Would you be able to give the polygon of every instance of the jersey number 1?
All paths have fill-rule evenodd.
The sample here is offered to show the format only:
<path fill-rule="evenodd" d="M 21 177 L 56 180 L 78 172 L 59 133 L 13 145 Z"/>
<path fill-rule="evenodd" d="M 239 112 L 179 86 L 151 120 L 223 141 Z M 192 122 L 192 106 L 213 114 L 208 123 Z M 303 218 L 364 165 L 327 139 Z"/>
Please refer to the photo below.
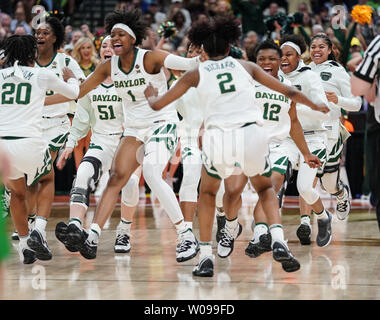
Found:
<path fill-rule="evenodd" d="M 30 83 L 19 83 L 16 89 L 16 84 L 14 83 L 4 83 L 2 87 L 1 104 L 21 104 L 25 105 L 30 103 L 31 89 L 32 87 Z"/>

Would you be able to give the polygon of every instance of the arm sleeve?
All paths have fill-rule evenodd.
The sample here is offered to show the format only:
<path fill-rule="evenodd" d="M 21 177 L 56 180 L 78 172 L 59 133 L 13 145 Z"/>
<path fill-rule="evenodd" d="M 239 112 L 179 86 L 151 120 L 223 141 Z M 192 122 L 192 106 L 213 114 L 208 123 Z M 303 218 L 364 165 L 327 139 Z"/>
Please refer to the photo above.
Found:
<path fill-rule="evenodd" d="M 341 95 L 338 95 L 338 101 L 337 105 L 342 108 L 348 111 L 355 111 L 353 112 L 359 111 L 361 107 L 362 101 L 360 97 L 356 97 L 352 95 L 351 90 L 350 77 L 348 74 L 343 68 L 339 68 L 338 76 L 340 88 Z"/>
<path fill-rule="evenodd" d="M 297 115 L 306 117 L 317 120 L 325 120 L 323 121 L 329 120 L 329 113 L 325 114 L 319 111 L 312 110 L 312 109 L 307 106 L 297 104 Z"/>
<path fill-rule="evenodd" d="M 318 104 L 322 103 L 326 105 L 327 106 L 329 105 L 321 80 L 318 76 L 317 74 L 312 71 L 306 73 L 306 75 L 308 91 L 308 92 L 304 94 L 311 100 L 315 103 Z"/>
<path fill-rule="evenodd" d="M 78 100 L 77 109 L 74 118 L 73 117 L 72 125 L 69 131 L 68 141 L 65 146 L 73 148 L 77 145 L 77 141 L 86 136 L 90 128 L 90 122 L 91 102 L 87 95 Z"/>
<path fill-rule="evenodd" d="M 380 53 L 380 35 L 378 35 L 371 43 L 367 49 L 365 53 L 364 58 L 355 71 L 354 75 L 359 78 L 372 84 L 374 80 L 377 73 Z"/>
<path fill-rule="evenodd" d="M 178 56 L 173 54 L 169 54 L 165 59 L 164 62 L 164 66 L 169 69 L 178 70 L 183 70 L 185 71 L 193 69 L 198 67 L 199 63 L 200 62 L 199 57 L 190 58 L 186 58 Z"/>
<path fill-rule="evenodd" d="M 76 99 L 79 94 L 79 83 L 77 79 L 71 78 L 67 81 L 67 83 L 57 77 L 52 71 L 45 69 L 40 69 L 44 71 L 39 72 L 38 82 L 41 87 L 52 90 L 57 93 L 62 95 L 70 99 Z"/>

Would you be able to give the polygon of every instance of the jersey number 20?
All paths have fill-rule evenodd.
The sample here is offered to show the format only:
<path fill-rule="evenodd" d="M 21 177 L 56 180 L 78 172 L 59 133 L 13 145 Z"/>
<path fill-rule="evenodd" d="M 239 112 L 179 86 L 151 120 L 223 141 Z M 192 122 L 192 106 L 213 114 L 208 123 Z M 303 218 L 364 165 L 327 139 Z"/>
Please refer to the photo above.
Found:
<path fill-rule="evenodd" d="M 23 104 L 25 105 L 30 103 L 31 89 L 32 87 L 30 83 L 19 83 L 16 89 L 16 84 L 14 83 L 4 83 L 2 87 L 1 102 L 1 104 Z"/>

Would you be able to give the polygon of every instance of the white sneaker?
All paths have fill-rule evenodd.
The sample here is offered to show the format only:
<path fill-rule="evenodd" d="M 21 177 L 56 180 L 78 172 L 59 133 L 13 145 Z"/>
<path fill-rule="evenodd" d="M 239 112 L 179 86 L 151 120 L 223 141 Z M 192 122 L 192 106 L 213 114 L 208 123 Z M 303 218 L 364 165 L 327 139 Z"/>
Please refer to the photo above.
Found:
<path fill-rule="evenodd" d="M 242 227 L 240 223 L 238 223 L 238 226 L 232 231 L 232 233 L 230 229 L 226 227 L 222 229 L 222 236 L 217 246 L 217 253 L 219 257 L 224 258 L 228 257 L 232 252 L 234 247 L 234 240 L 240 235 L 242 231 Z"/>
<path fill-rule="evenodd" d="M 191 259 L 195 257 L 200 249 L 199 246 L 198 242 L 193 233 L 191 229 L 187 229 L 186 231 L 179 234 L 178 237 L 178 243 L 176 249 L 176 261 L 179 262 L 183 262 Z"/>
<path fill-rule="evenodd" d="M 341 198 L 337 197 L 337 205 L 336 210 L 337 216 L 339 220 L 345 220 L 348 216 L 350 212 L 351 207 L 350 204 L 349 193 L 348 186 L 344 184 L 343 187 L 344 192 L 342 197 Z"/>
<path fill-rule="evenodd" d="M 125 230 L 124 230 L 118 226 L 117 228 L 116 241 L 115 239 L 114 252 L 117 253 L 127 253 L 129 252 L 131 248 L 130 239 L 130 234 Z"/>

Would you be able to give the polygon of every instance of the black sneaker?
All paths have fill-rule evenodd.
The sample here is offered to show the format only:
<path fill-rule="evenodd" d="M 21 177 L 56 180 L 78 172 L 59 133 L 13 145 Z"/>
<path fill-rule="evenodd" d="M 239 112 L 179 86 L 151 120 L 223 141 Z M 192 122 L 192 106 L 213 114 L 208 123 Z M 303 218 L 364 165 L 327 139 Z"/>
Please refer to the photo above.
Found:
<path fill-rule="evenodd" d="M 27 248 L 25 248 L 22 250 L 23 258 L 23 264 L 30 264 L 34 263 L 37 259 L 36 254 L 35 252 Z"/>
<path fill-rule="evenodd" d="M 300 269 L 300 265 L 299 263 L 294 257 L 290 251 L 286 244 L 276 241 L 273 245 L 273 257 L 276 261 L 281 263 L 282 265 L 283 270 L 287 272 L 292 272 L 296 271 Z"/>
<path fill-rule="evenodd" d="M 124 233 L 120 233 L 119 235 L 118 233 L 115 241 L 114 250 L 115 253 L 126 253 L 130 252 L 131 247 L 130 242 L 130 238 L 128 234 Z"/>
<path fill-rule="evenodd" d="M 226 258 L 232 253 L 234 246 L 234 240 L 240 235 L 242 231 L 242 227 L 240 223 L 238 223 L 238 228 L 237 233 L 236 235 L 230 234 L 229 230 L 227 228 L 223 228 L 222 235 L 222 237 L 217 246 L 217 250 L 218 256 L 222 258 Z"/>
<path fill-rule="evenodd" d="M 259 257 L 262 253 L 268 252 L 272 250 L 271 245 L 272 238 L 270 233 L 265 233 L 267 234 L 263 234 L 259 237 L 259 241 L 257 243 L 253 243 L 253 240 L 250 241 L 247 248 L 245 250 L 245 254 L 250 257 L 253 258 Z"/>
<path fill-rule="evenodd" d="M 92 241 L 91 244 L 87 239 L 81 246 L 79 251 L 82 256 L 87 259 L 94 259 L 96 258 L 97 248 L 97 244 Z"/>
<path fill-rule="evenodd" d="M 309 225 L 305 224 L 300 224 L 300 225 L 298 228 L 296 233 L 298 238 L 299 238 L 301 245 L 310 245 L 311 243 L 311 229 Z"/>
<path fill-rule="evenodd" d="M 332 229 L 331 227 L 332 215 L 326 210 L 328 217 L 327 219 L 318 219 L 318 232 L 316 240 L 318 246 L 320 247 L 324 247 L 328 245 L 331 241 L 332 237 Z"/>
<path fill-rule="evenodd" d="M 84 244 L 85 240 L 86 240 L 85 235 L 82 229 L 78 228 L 75 224 L 72 223 L 67 226 L 67 233 L 66 240 L 68 245 L 72 248 L 78 248 L 78 249 Z"/>
<path fill-rule="evenodd" d="M 55 230 L 55 234 L 57 238 L 65 247 L 68 251 L 73 252 L 78 252 L 79 250 L 80 249 L 76 246 L 73 246 L 68 243 L 67 238 L 67 228 L 68 228 L 67 224 L 63 222 L 59 222 L 56 226 Z"/>
<path fill-rule="evenodd" d="M 35 251 L 37 259 L 45 261 L 47 260 L 51 260 L 52 258 L 52 254 L 48 246 L 46 241 L 41 233 L 36 229 L 34 229 L 31 233 L 27 241 L 28 246 L 33 250 Z"/>
<path fill-rule="evenodd" d="M 222 237 L 223 234 L 222 231 L 225 226 L 226 219 L 225 216 L 222 216 L 216 215 L 217 227 L 216 237 L 216 241 L 219 242 Z"/>
<path fill-rule="evenodd" d="M 214 265 L 211 257 L 204 257 L 196 266 L 192 272 L 192 273 L 194 276 L 205 277 L 212 277 L 214 273 L 213 270 Z"/>

